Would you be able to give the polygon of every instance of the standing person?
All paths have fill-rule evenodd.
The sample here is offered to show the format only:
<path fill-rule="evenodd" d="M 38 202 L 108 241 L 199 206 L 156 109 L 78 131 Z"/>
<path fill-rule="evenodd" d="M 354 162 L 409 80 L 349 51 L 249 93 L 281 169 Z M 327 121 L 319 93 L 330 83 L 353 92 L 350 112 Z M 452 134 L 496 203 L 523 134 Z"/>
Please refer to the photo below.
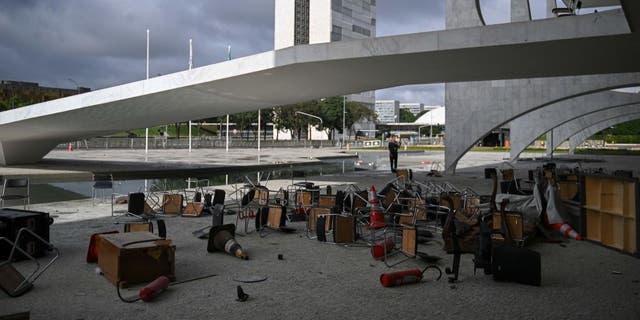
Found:
<path fill-rule="evenodd" d="M 398 150 L 401 144 L 397 139 L 397 135 L 391 135 L 391 136 L 390 140 L 388 144 L 390 163 L 390 167 L 392 172 L 396 172 L 398 159 Z"/>

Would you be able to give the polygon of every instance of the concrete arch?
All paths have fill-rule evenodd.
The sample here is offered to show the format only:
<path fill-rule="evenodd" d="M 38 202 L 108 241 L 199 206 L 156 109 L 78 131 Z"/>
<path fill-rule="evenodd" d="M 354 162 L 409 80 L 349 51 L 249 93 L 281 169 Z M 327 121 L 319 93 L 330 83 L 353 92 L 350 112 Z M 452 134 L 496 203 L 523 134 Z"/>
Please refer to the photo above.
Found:
<path fill-rule="evenodd" d="M 510 122 L 510 157 L 511 161 L 515 161 L 524 150 L 538 137 L 552 129 L 579 117 L 602 110 L 640 103 L 640 94 L 609 91 L 604 91 L 580 96 L 575 98 L 566 100 L 543 107 L 525 114 L 517 118 Z"/>
<path fill-rule="evenodd" d="M 596 133 L 602 130 L 611 126 L 630 121 L 640 119 L 640 112 L 638 113 L 629 114 L 614 118 L 603 121 L 592 126 L 584 129 L 575 134 L 569 138 L 569 154 L 574 154 L 576 148 L 580 145 L 590 137 Z"/>
<path fill-rule="evenodd" d="M 529 0 L 511 0 L 511 22 L 531 21 L 532 19 L 531 13 L 530 4 Z"/>
<path fill-rule="evenodd" d="M 137 128 L 253 110 L 325 97 L 411 84 L 527 78 L 640 72 L 640 34 L 630 33 L 626 12 L 617 10 L 598 14 L 597 19 L 590 15 L 430 32 L 340 42 L 298 46 L 267 52 L 69 97 L 45 102 L 0 113 L 0 165 L 36 162 L 57 143 Z M 554 57 L 561 55 L 572 56 L 573 63 L 542 57 Z M 449 0 L 460 4 L 473 3 L 469 0 Z M 476 23 L 480 20 L 476 10 L 472 10 Z M 463 130 L 448 137 L 467 134 Z M 467 107 L 456 110 L 468 114 Z M 492 83 L 506 83 L 501 80 Z"/>
<path fill-rule="evenodd" d="M 551 104 L 582 95 L 607 90 L 612 88 L 633 85 L 640 82 L 640 76 L 636 74 L 617 74 L 619 75 L 541 78 L 458 83 L 447 82 L 445 86 L 445 96 L 447 132 L 445 154 L 445 167 L 448 172 L 453 173 L 460 158 L 482 137 L 494 129 L 524 114 Z M 460 0 L 447 0 L 447 29 L 478 25 L 479 21 L 468 15 L 463 15 L 454 19 L 449 17 L 450 13 L 455 14 L 464 8 L 468 10 L 470 3 L 465 4 Z M 528 2 L 520 0 L 512 0 L 511 5 L 512 12 L 526 12 L 528 8 Z M 525 14 L 512 14 L 512 21 L 525 20 Z M 604 30 L 614 26 L 601 25 L 599 30 Z M 546 19 L 545 21 L 561 21 L 564 19 Z M 528 65 L 531 61 L 521 61 L 522 65 Z M 459 6 L 458 10 L 452 10 L 453 5 Z"/>
<path fill-rule="evenodd" d="M 445 165 L 448 172 L 454 172 L 458 161 L 481 138 L 496 128 L 509 122 L 527 113 L 552 104 L 584 95 L 624 87 L 636 86 L 640 84 L 640 73 L 624 73 L 619 74 L 542 78 L 511 80 L 502 80 L 486 82 L 466 83 L 447 83 L 445 87 L 446 122 L 447 126 L 446 132 L 456 132 L 446 136 Z"/>
<path fill-rule="evenodd" d="M 548 133 L 547 150 L 547 155 L 551 155 L 553 151 L 562 143 L 578 132 L 584 129 L 592 126 L 605 120 L 622 116 L 627 114 L 631 114 L 640 112 L 640 104 L 636 104 L 595 112 L 575 119 L 553 129 Z"/>
<path fill-rule="evenodd" d="M 446 29 L 450 29 L 474 27 L 485 26 L 485 22 L 481 12 L 480 0 L 471 1 L 467 0 L 447 0 L 445 8 L 446 21 L 445 22 Z"/>

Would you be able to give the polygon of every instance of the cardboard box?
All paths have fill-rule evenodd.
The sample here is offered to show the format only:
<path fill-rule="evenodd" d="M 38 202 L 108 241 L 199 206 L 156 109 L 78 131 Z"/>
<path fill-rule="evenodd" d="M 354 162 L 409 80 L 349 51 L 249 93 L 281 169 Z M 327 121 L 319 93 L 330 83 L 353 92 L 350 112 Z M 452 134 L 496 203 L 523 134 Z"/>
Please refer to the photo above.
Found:
<path fill-rule="evenodd" d="M 121 281 L 123 286 L 134 283 L 144 283 L 153 281 L 158 277 L 164 275 L 173 280 L 175 279 L 175 246 L 171 244 L 171 240 L 163 239 L 151 233 L 145 232 L 132 232 L 128 233 L 106 234 L 98 236 L 102 239 L 98 242 L 99 247 L 98 264 L 106 279 L 116 286 Z"/>

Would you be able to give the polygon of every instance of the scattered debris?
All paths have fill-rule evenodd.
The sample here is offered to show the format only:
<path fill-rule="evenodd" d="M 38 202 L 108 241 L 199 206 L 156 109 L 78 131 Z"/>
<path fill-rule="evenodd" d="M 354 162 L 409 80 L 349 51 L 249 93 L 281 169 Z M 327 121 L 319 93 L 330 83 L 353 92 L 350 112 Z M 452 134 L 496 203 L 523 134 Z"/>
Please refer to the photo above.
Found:
<path fill-rule="evenodd" d="M 253 283 L 265 281 L 268 277 L 264 276 L 256 275 L 246 275 L 242 276 L 236 276 L 232 279 L 235 281 L 245 283 Z"/>
<path fill-rule="evenodd" d="M 432 269 L 432 268 L 438 271 L 438 276 L 436 280 L 440 280 L 442 273 L 439 267 L 434 265 L 430 265 L 422 270 L 418 269 L 413 269 L 389 273 L 385 273 L 380 276 L 380 281 L 383 287 L 391 287 L 406 284 L 416 283 L 421 281 L 427 269 Z"/>
<path fill-rule="evenodd" d="M 247 254 L 235 239 L 235 225 L 231 224 L 227 224 L 220 226 L 214 226 L 210 229 L 209 233 L 207 249 L 208 252 L 223 251 L 227 252 L 228 254 L 233 255 L 244 260 L 248 260 L 249 258 Z"/>
<path fill-rule="evenodd" d="M 278 254 L 277 258 L 278 256 L 278 260 L 284 260 L 283 254 Z"/>
<path fill-rule="evenodd" d="M 238 285 L 237 288 L 237 293 L 238 299 L 237 297 L 236 301 L 243 302 L 249 299 L 249 295 L 245 293 L 240 285 Z"/>
<path fill-rule="evenodd" d="M 611 272 L 612 274 L 617 275 L 622 275 L 622 272 L 618 271 L 615 271 L 615 270 Z"/>

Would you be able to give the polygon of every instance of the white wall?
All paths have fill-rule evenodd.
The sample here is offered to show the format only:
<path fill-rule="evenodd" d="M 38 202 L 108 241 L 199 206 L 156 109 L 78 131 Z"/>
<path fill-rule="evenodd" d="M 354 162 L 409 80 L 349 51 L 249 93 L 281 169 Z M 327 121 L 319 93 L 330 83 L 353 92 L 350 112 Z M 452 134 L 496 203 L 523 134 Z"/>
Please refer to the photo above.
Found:
<path fill-rule="evenodd" d="M 275 0 L 275 11 L 274 42 L 274 50 L 290 47 L 294 45 L 295 9 L 295 0 Z"/>
<path fill-rule="evenodd" d="M 309 44 L 331 42 L 332 20 L 331 0 L 310 0 L 310 19 L 309 23 L 310 27 L 309 34 Z"/>

